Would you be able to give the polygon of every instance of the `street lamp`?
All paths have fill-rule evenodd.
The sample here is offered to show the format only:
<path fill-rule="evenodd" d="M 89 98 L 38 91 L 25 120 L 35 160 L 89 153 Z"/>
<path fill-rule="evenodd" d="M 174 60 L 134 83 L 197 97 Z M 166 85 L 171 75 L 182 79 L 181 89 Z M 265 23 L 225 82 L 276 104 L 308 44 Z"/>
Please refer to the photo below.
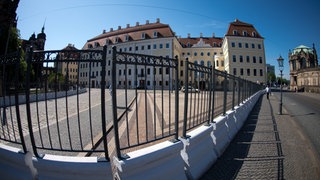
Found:
<path fill-rule="evenodd" d="M 279 67 L 280 73 L 280 78 L 281 76 L 280 81 L 280 99 L 279 106 L 279 110 L 278 114 L 281 115 L 282 115 L 282 78 L 283 74 L 282 74 L 284 66 L 283 67 L 283 62 L 284 60 L 281 56 L 280 54 L 280 57 L 277 59 Z"/>

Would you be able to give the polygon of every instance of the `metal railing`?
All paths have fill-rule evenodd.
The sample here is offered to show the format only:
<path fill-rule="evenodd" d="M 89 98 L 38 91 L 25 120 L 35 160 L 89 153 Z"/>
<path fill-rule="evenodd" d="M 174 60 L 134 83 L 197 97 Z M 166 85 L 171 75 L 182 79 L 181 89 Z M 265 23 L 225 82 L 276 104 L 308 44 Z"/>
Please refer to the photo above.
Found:
<path fill-rule="evenodd" d="M 45 153 L 53 154 L 79 156 L 89 156 L 93 154 L 108 160 L 113 152 L 119 158 L 126 158 L 126 152 L 168 139 L 174 142 L 179 141 L 179 137 L 188 138 L 187 132 L 200 125 L 213 123 L 213 119 L 220 115 L 225 115 L 227 110 L 232 109 L 257 91 L 261 89 L 260 85 L 250 82 L 218 70 L 213 66 L 207 67 L 190 62 L 186 59 L 184 68 L 185 74 L 184 79 L 178 79 L 179 69 L 178 57 L 172 58 L 120 52 L 114 47 L 105 48 L 98 50 L 39 51 L 32 51 L 28 52 L 24 62 L 20 52 L 7 56 L 0 57 L 1 73 L 1 113 L 0 142 L 20 147 L 24 152 L 32 150 L 36 157 L 40 157 Z M 182 80 L 184 81 L 184 86 L 180 87 Z M 110 76 L 107 75 L 107 71 L 111 71 Z"/>

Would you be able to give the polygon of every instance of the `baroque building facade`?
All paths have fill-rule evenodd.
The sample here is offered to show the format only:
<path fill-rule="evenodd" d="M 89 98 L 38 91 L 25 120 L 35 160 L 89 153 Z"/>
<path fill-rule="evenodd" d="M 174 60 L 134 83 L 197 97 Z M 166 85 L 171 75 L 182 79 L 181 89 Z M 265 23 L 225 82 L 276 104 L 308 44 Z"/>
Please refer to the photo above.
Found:
<path fill-rule="evenodd" d="M 289 51 L 289 55 L 290 75 L 290 89 L 294 91 L 299 91 L 316 92 L 320 93 L 320 68 L 318 63 L 318 59 L 316 50 L 314 46 L 314 44 L 312 48 L 302 45 L 299 46 L 293 49 L 293 51 Z"/>
<path fill-rule="evenodd" d="M 153 24 L 148 21 L 141 25 L 138 21 L 134 27 L 129 24 L 123 29 L 120 25 L 115 31 L 112 27 L 108 33 L 104 29 L 102 34 L 88 40 L 85 44 L 82 49 L 101 49 L 107 44 L 107 58 L 106 81 L 108 87 L 111 83 L 111 66 L 112 46 L 116 46 L 118 51 L 172 58 L 178 57 L 179 71 L 178 69 L 180 86 L 187 84 L 184 80 L 185 76 L 184 68 L 186 60 L 198 64 L 204 65 L 209 67 L 214 65 L 216 69 L 227 72 L 236 76 L 258 83 L 266 83 L 266 70 L 264 44 L 263 39 L 253 25 L 236 20 L 229 25 L 229 28 L 225 37 L 215 37 L 214 33 L 211 37 L 204 37 L 201 32 L 199 37 L 191 37 L 189 33 L 185 38 L 178 37 L 168 24 L 162 24 L 158 18 Z M 156 88 L 163 86 L 168 89 L 171 89 L 174 75 L 168 70 L 159 68 L 153 69 L 154 68 L 147 69 L 136 67 L 138 79 L 136 82 L 133 76 L 135 70 L 133 66 L 125 68 L 120 66 L 117 70 L 117 88 L 123 88 L 126 82 L 128 88 L 144 88 L 151 89 L 155 83 Z M 100 74 L 100 66 L 91 67 L 90 73 L 88 63 L 81 63 L 79 69 L 80 76 L 79 81 L 83 86 L 99 87 L 101 79 Z M 126 72 L 129 79 L 124 80 Z M 199 84 L 201 85 L 201 78 Z"/>

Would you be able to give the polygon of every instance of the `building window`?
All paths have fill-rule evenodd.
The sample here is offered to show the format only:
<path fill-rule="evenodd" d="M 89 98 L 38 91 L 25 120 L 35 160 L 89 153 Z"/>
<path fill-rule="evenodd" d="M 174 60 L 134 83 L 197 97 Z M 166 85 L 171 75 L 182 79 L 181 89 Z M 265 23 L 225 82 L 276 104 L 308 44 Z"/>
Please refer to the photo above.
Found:
<path fill-rule="evenodd" d="M 147 75 L 150 75 L 150 68 L 147 68 Z"/>
<path fill-rule="evenodd" d="M 238 35 L 238 34 L 237 30 L 233 30 L 233 35 Z"/>
<path fill-rule="evenodd" d="M 262 48 L 261 44 L 258 44 L 258 49 L 261 49 Z"/>
<path fill-rule="evenodd" d="M 119 37 L 116 37 L 115 39 L 115 43 L 118 43 L 119 41 Z"/>
<path fill-rule="evenodd" d="M 165 70 L 167 75 L 169 74 L 169 68 L 167 66 Z"/>
<path fill-rule="evenodd" d="M 246 62 L 249 63 L 250 63 L 250 57 L 248 56 L 246 56 Z"/>
<path fill-rule="evenodd" d="M 224 65 L 224 61 L 222 59 L 221 63 L 221 67 L 225 66 Z"/>
<path fill-rule="evenodd" d="M 248 43 L 245 43 L 245 48 L 249 48 L 249 47 Z"/>
<path fill-rule="evenodd" d="M 235 43 L 233 41 L 231 44 L 232 47 L 235 47 Z"/>
<path fill-rule="evenodd" d="M 207 56 L 210 56 L 210 52 L 209 53 L 208 51 Z"/>
<path fill-rule="evenodd" d="M 243 76 L 244 72 L 242 67 L 240 70 L 240 75 Z"/>
<path fill-rule="evenodd" d="M 169 48 L 170 46 L 170 44 L 168 43 L 166 43 L 166 48 Z"/>
<path fill-rule="evenodd" d="M 132 47 L 129 47 L 129 51 L 132 51 Z"/>
<path fill-rule="evenodd" d="M 138 51 L 138 46 L 135 46 L 135 51 Z"/>
<path fill-rule="evenodd" d="M 242 43 L 238 43 L 238 47 L 241 48 L 242 48 Z"/>
<path fill-rule="evenodd" d="M 247 69 L 247 76 L 250 76 L 250 69 Z"/>
<path fill-rule="evenodd" d="M 263 69 L 260 69 L 260 76 L 263 76 Z"/>
<path fill-rule="evenodd" d="M 154 31 L 153 35 L 155 38 L 158 37 L 158 32 L 156 31 Z"/>
<path fill-rule="evenodd" d="M 151 45 L 148 45 L 147 48 L 149 51 L 151 49 Z"/>
<path fill-rule="evenodd" d="M 256 58 L 257 57 L 253 56 L 253 63 L 256 63 Z"/>
<path fill-rule="evenodd" d="M 255 68 L 253 73 L 255 77 L 256 75 L 257 77 L 257 70 Z"/>
<path fill-rule="evenodd" d="M 183 70 L 180 71 L 180 75 L 182 78 L 183 74 Z"/>
<path fill-rule="evenodd" d="M 125 41 L 129 41 L 129 35 L 126 35 L 125 37 Z"/>
<path fill-rule="evenodd" d="M 141 49 L 142 50 L 144 50 L 144 46 L 142 44 Z"/>
<path fill-rule="evenodd" d="M 145 39 L 145 32 L 142 32 L 141 37 L 141 39 Z"/>
<path fill-rule="evenodd" d="M 201 52 L 200 55 L 203 56 L 204 54 L 205 53 Z"/>
<path fill-rule="evenodd" d="M 180 66 L 183 66 L 184 62 L 183 64 L 183 60 L 180 61 Z"/>
<path fill-rule="evenodd" d="M 233 55 L 233 62 L 236 62 L 236 55 Z"/>
<path fill-rule="evenodd" d="M 153 49 L 156 49 L 157 47 L 157 45 L 155 43 L 153 46 Z"/>
<path fill-rule="evenodd" d="M 256 32 L 252 32 L 252 36 L 255 37 L 256 37 Z"/>
<path fill-rule="evenodd" d="M 235 68 L 233 68 L 233 75 L 237 75 L 237 69 Z"/>
<path fill-rule="evenodd" d="M 252 49 L 256 48 L 255 47 L 255 44 L 252 43 Z"/>
<path fill-rule="evenodd" d="M 197 52 L 194 52 L 194 56 L 197 56 Z"/>
<path fill-rule="evenodd" d="M 243 31 L 243 36 L 248 36 L 248 35 L 247 31 Z"/>
<path fill-rule="evenodd" d="M 243 57 L 244 56 L 240 55 L 240 60 L 241 64 L 243 61 Z"/>
<path fill-rule="evenodd" d="M 262 64 L 263 62 L 262 57 L 259 57 L 259 63 Z"/>
<path fill-rule="evenodd" d="M 219 67 L 219 61 L 217 60 L 216 62 L 216 66 Z"/>
<path fill-rule="evenodd" d="M 129 69 L 128 74 L 129 75 L 131 75 L 131 69 Z"/>
<path fill-rule="evenodd" d="M 162 49 L 163 48 L 163 44 L 159 44 L 159 48 Z"/>

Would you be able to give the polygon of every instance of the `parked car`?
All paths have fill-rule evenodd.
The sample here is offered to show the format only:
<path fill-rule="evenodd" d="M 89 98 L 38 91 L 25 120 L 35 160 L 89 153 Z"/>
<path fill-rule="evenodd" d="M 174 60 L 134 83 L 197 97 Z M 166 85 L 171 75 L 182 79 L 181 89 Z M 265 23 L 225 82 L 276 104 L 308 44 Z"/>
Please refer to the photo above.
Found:
<path fill-rule="evenodd" d="M 191 86 L 187 86 L 188 90 L 188 92 L 194 93 L 192 92 L 196 93 L 200 93 L 200 90 Z M 184 85 L 181 89 L 182 92 L 185 92 L 185 87 Z"/>

